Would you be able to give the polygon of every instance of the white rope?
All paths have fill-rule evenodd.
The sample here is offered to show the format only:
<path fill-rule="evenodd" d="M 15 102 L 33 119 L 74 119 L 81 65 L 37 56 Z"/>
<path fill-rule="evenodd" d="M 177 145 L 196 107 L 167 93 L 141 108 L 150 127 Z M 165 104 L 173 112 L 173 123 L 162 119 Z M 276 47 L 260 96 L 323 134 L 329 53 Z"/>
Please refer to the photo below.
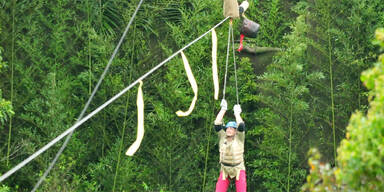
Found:
<path fill-rule="evenodd" d="M 232 42 L 233 54 L 234 65 L 235 79 L 236 92 L 237 104 L 239 104 L 239 96 L 238 89 L 237 74 L 236 60 L 235 53 L 234 41 L 233 28 L 231 27 Z"/>
<path fill-rule="evenodd" d="M 141 0 L 138 5 L 129 22 L 126 27 L 124 32 L 113 53 L 110 59 L 109 60 L 107 65 L 92 93 L 81 113 L 77 119 L 79 120 L 82 119 L 90 104 L 93 98 L 102 82 L 112 63 L 122 43 L 125 38 L 130 27 L 137 13 L 143 2 L 143 0 Z M 66 147 L 72 136 L 73 132 L 71 132 L 67 137 L 64 142 L 62 146 L 59 150 L 47 169 L 36 184 L 35 185 L 31 192 L 35 192 L 44 180 L 51 170 L 56 163 L 62 153 Z"/>
<path fill-rule="evenodd" d="M 110 104 L 120 97 L 138 83 L 165 64 L 180 53 L 182 51 L 192 45 L 211 32 L 211 30 L 216 28 L 226 21 L 229 17 L 227 17 L 220 22 L 212 28 L 199 37 L 194 40 L 178 51 L 160 63 L 145 74 L 139 78 L 127 87 L 100 106 L 85 117 L 77 122 L 71 127 L 43 147 L 23 161 L 7 172 L 0 177 L 0 182 L 4 181 L 4 180 L 17 171 L 23 167 L 35 158 L 44 152 L 55 144 L 67 135 L 74 131 L 76 129 L 81 125 Z"/>
<path fill-rule="evenodd" d="M 228 66 L 229 55 L 230 39 L 232 25 L 231 21 L 229 24 L 228 33 L 228 40 L 227 47 L 226 62 L 225 75 L 224 79 L 223 92 L 223 99 L 225 99 L 226 82 L 227 78 Z"/>

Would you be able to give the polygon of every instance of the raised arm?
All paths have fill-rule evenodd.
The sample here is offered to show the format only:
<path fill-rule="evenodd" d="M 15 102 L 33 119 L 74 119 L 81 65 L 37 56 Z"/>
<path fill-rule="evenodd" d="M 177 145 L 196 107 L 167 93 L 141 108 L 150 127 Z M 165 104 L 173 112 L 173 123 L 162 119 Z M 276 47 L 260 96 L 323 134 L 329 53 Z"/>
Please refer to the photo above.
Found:
<path fill-rule="evenodd" d="M 220 106 L 221 106 L 221 109 L 216 118 L 214 124 L 217 125 L 222 125 L 223 123 L 222 121 L 227 109 L 227 103 L 225 99 L 222 99 Z"/>
<path fill-rule="evenodd" d="M 243 120 L 240 115 L 242 111 L 241 108 L 242 107 L 238 104 L 233 106 L 235 107 L 233 108 L 234 112 L 234 113 L 238 127 L 238 131 L 242 132 L 245 131 L 245 125 Z"/>

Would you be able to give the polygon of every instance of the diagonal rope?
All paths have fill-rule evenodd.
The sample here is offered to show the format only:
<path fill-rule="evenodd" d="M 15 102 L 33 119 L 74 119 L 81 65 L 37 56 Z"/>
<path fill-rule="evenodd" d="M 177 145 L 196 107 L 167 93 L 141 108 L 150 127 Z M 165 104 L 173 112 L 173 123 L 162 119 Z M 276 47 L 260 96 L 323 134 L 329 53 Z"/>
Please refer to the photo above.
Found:
<path fill-rule="evenodd" d="M 234 70 L 235 74 L 235 78 L 236 92 L 237 104 L 239 104 L 239 98 L 238 87 L 237 74 L 236 59 L 235 53 L 234 40 L 233 29 L 231 26 L 232 45 L 233 51 Z"/>
<path fill-rule="evenodd" d="M 225 75 L 224 79 L 223 92 L 223 99 L 225 99 L 226 84 L 227 78 L 228 67 L 229 55 L 230 39 L 232 24 L 232 22 L 229 23 L 228 34 L 228 40 L 227 47 L 226 62 Z"/>
<path fill-rule="evenodd" d="M 217 24 L 212 28 L 188 44 L 160 63 L 142 76 L 121 91 L 103 104 L 86 116 L 80 120 L 76 122 L 76 123 L 61 134 L 47 144 L 36 152 L 7 172 L 0 177 L 0 182 L 4 181 L 4 180 L 23 167 L 38 156 L 47 150 L 59 141 L 69 134 L 75 130 L 81 125 L 95 115 L 124 94 L 134 86 L 141 81 L 147 77 L 180 53 L 180 52 L 189 47 L 198 41 L 211 32 L 211 31 L 219 26 L 226 21 L 230 17 L 227 17 Z"/>
<path fill-rule="evenodd" d="M 128 30 L 134 19 L 139 9 L 143 2 L 143 0 L 140 0 L 140 1 L 128 24 L 125 29 L 125 30 L 112 55 L 108 62 L 108 63 L 101 76 L 97 84 L 87 102 L 81 113 L 78 118 L 77 122 L 81 119 L 82 119 L 84 115 L 100 86 L 114 59 L 124 39 L 127 34 Z M 31 192 L 35 192 L 44 180 L 51 170 L 56 163 L 60 156 L 63 152 L 71 138 L 72 134 L 73 136 L 73 131 L 69 133 L 69 134 L 61 147 L 47 169 L 41 177 L 34 187 Z"/>

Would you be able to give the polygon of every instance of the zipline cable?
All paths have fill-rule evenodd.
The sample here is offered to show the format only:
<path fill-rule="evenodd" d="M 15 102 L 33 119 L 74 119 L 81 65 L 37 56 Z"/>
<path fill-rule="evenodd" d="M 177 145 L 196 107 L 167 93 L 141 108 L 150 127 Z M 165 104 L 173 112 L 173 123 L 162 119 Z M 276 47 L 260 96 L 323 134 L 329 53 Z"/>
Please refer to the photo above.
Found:
<path fill-rule="evenodd" d="M 112 55 L 109 60 L 107 65 L 102 74 L 97 84 L 87 102 L 81 113 L 78 118 L 77 122 L 81 119 L 82 119 L 90 104 L 99 88 L 109 69 L 122 43 L 125 38 L 130 27 L 136 15 L 144 0 L 140 0 L 140 1 L 137 7 L 125 29 L 125 30 Z M 70 132 L 63 144 L 61 148 L 59 150 L 47 169 L 41 177 L 34 187 L 31 192 L 35 192 L 44 180 L 51 170 L 66 147 L 71 138 L 74 132 Z"/>
<path fill-rule="evenodd" d="M 51 147 L 67 135 L 71 133 L 81 125 L 110 104 L 120 97 L 138 83 L 165 64 L 180 53 L 182 51 L 189 47 L 198 41 L 211 32 L 211 31 L 219 26 L 226 21 L 230 17 L 227 17 L 212 28 L 199 37 L 194 40 L 181 49 L 176 52 L 153 68 L 121 91 L 106 102 L 93 111 L 85 117 L 78 121 L 72 126 L 50 142 L 33 154 L 0 177 L 0 182 L 4 181 L 4 180 L 27 164 L 32 160 Z"/>

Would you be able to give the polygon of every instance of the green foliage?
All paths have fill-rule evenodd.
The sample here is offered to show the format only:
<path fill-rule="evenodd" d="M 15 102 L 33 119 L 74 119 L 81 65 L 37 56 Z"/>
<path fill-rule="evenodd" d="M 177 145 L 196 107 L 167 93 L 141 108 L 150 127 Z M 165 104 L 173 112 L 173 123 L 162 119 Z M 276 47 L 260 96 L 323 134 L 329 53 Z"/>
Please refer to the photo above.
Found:
<path fill-rule="evenodd" d="M 14 115 L 14 112 L 12 108 L 11 102 L 6 100 L 2 98 L 2 92 L 0 89 L 0 122 L 3 126 L 5 122 L 10 116 Z M 2 125 L 1 127 L 3 127 Z"/>
<path fill-rule="evenodd" d="M 262 105 L 253 118 L 258 119 L 261 125 L 249 134 L 263 137 L 258 147 L 259 149 L 250 166 L 255 169 L 254 173 L 257 177 L 256 181 L 261 182 L 258 190 L 263 191 L 282 191 L 297 190 L 299 184 L 296 182 L 302 180 L 305 172 L 299 163 L 301 150 L 304 150 L 300 146 L 304 144 L 304 134 L 310 127 L 305 125 L 310 121 L 310 117 L 305 115 L 310 112 L 308 100 L 305 99 L 309 97 L 309 86 L 323 77 L 322 73 L 310 73 L 306 72 L 309 66 L 306 62 L 308 55 L 306 54 L 307 46 L 307 39 L 304 35 L 308 30 L 305 23 L 304 17 L 299 17 L 291 34 L 286 37 L 287 42 L 285 51 L 277 56 L 274 62 L 270 65 L 265 73 L 259 77 L 259 81 L 256 85 L 260 91 L 257 95 L 257 97 L 253 96 L 253 100 L 260 102 Z M 247 98 L 254 94 L 249 92 L 244 95 L 251 94 Z M 262 168 L 267 164 L 266 168 Z"/>
<path fill-rule="evenodd" d="M 383 162 L 384 154 L 382 150 L 384 145 L 383 139 L 384 127 L 384 54 L 379 56 L 379 61 L 370 69 L 363 72 L 361 78 L 362 82 L 366 85 L 369 90 L 369 97 L 370 99 L 369 108 L 366 115 L 359 112 L 352 115 L 350 122 L 347 128 L 347 139 L 343 140 L 338 150 L 339 153 L 338 160 L 340 164 L 340 171 L 337 172 L 336 175 L 343 185 L 347 185 L 346 189 L 350 189 L 360 191 L 367 191 L 371 190 L 376 191 L 380 191 L 384 190 L 384 181 Z M 383 49 L 384 37 L 384 29 L 380 29 L 376 31 L 376 39 L 381 43 Z"/>
<path fill-rule="evenodd" d="M 310 141 L 309 145 L 318 148 L 323 154 L 323 158 L 334 162 L 336 147 L 345 134 L 345 129 L 349 116 L 354 110 L 366 108 L 366 99 L 365 89 L 358 80 L 361 72 L 368 67 L 373 58 L 374 47 L 370 43 L 370 35 L 374 30 L 377 24 L 377 16 L 382 5 L 375 1 L 321 1 L 311 1 L 298 3 L 294 10 L 299 14 L 305 16 L 306 23 L 308 30 L 304 35 L 307 39 L 307 52 L 308 56 L 306 59 L 307 66 L 306 71 L 311 72 L 321 72 L 325 77 L 308 86 L 311 97 L 307 98 L 311 109 L 310 113 L 312 117 L 307 125 L 311 127 L 310 131 L 308 135 Z"/>
<path fill-rule="evenodd" d="M 0 46 L 0 71 L 1 73 L 1 69 L 7 64 L 3 61 L 2 53 L 2 49 Z"/>
<path fill-rule="evenodd" d="M 116 152 L 118 148 L 120 143 L 117 141 L 112 148 L 110 152 L 112 154 L 108 154 L 98 162 L 90 165 L 88 169 L 90 174 L 91 182 L 97 184 L 97 191 L 109 191 L 113 184 L 114 177 L 110 177 L 115 173 L 115 167 L 111 166 L 117 162 L 117 157 Z M 151 176 L 147 174 L 149 170 L 142 170 L 138 165 L 135 159 L 131 159 L 122 157 L 119 172 L 117 179 L 117 186 L 116 191 L 143 191 L 143 188 L 136 182 L 130 182 L 133 181 L 139 181 Z M 87 190 L 87 188 L 83 188 L 82 190 Z"/>
<path fill-rule="evenodd" d="M 10 192 L 10 188 L 4 185 L 0 186 L 0 192 Z"/>
<path fill-rule="evenodd" d="M 343 191 L 380 191 L 384 190 L 383 180 L 384 176 L 383 167 L 383 162 L 384 154 L 382 150 L 384 144 L 383 140 L 384 124 L 384 77 L 383 73 L 384 67 L 384 54 L 379 56 L 379 61 L 371 68 L 362 73 L 361 79 L 364 84 L 369 90 L 369 108 L 366 114 L 359 111 L 355 112 L 351 117 L 347 130 L 346 139 L 344 139 L 338 149 L 338 166 L 332 169 L 329 168 L 329 164 L 324 165 L 319 167 L 319 154 L 314 153 L 309 161 L 311 167 L 311 173 L 307 178 L 307 182 L 303 187 L 303 191 L 335 191 L 340 188 Z M 383 49 L 384 35 L 384 30 L 379 28 L 376 32 L 376 43 L 380 43 Z"/>
<path fill-rule="evenodd" d="M 291 7 L 290 2 L 285 0 L 268 0 L 266 1 L 261 1 L 253 3 L 250 3 L 250 9 L 246 13 L 247 17 L 249 14 L 249 19 L 253 20 L 257 22 L 261 25 L 260 31 L 258 35 L 257 41 L 257 45 L 262 46 L 277 47 L 281 47 L 282 38 L 289 30 L 289 26 L 293 20 L 288 16 L 290 13 L 289 7 Z"/>
<path fill-rule="evenodd" d="M 237 58 L 240 99 L 247 128 L 245 158 L 249 191 L 297 191 L 304 181 L 306 152 L 310 146 L 318 146 L 324 155 L 324 159 L 333 159 L 332 122 L 331 109 L 335 114 L 336 141 L 344 135 L 344 128 L 351 112 L 358 108 L 365 109 L 365 89 L 358 79 L 360 72 L 367 68 L 375 56 L 375 48 L 371 44 L 371 33 L 375 27 L 384 21 L 382 10 L 384 5 L 378 0 L 329 1 L 333 6 L 327 6 L 327 1 L 253 0 L 246 15 L 261 24 L 259 36 L 254 40 L 247 38 L 247 43 L 255 42 L 257 46 L 280 46 L 284 51 L 276 56 L 273 62 L 267 69 L 246 58 Z M 188 108 L 193 96 L 180 56 L 175 58 L 144 80 L 145 120 L 145 135 L 140 150 L 131 158 L 124 156 L 125 149 L 136 139 L 136 95 L 134 89 L 99 113 L 78 129 L 58 163 L 39 190 L 44 191 L 213 191 L 219 174 L 217 135 L 211 127 L 220 102 L 214 101 L 211 71 L 211 39 L 208 35 L 184 51 L 188 58 L 199 87 L 198 100 L 192 115 L 185 118 L 176 117 L 175 111 Z M 2 92 L 0 111 L 12 109 L 17 115 L 12 116 L 12 124 L 0 127 L 0 156 L 5 157 L 7 130 L 12 130 L 9 165 L 0 162 L 0 172 L 4 172 L 44 145 L 74 123 L 102 71 L 133 12 L 138 1 L 109 0 L 85 1 L 56 0 L 19 1 L 13 0 L 0 3 L 0 22 L 1 68 L 0 85 Z M 144 2 L 126 38 L 87 113 L 94 109 L 177 50 L 209 29 L 222 19 L 222 0 L 158 0 Z M 52 159 L 59 146 L 55 146 L 5 181 L 9 191 L 29 191 Z M 224 24 L 216 29 L 219 38 L 218 55 L 220 82 L 223 82 L 228 23 Z M 233 65 L 231 62 L 226 94 L 230 109 L 235 102 L 235 93 Z M 335 100 L 333 108 L 330 99 L 330 65 L 333 69 Z M 235 38 L 238 37 L 239 20 L 235 20 Z M 13 94 L 12 106 L 2 98 L 11 99 Z M 229 111 L 225 120 L 233 119 Z M 8 118 L 12 113 L 0 113 Z M 2 60 L 7 61 L 8 68 Z"/>
<path fill-rule="evenodd" d="M 5 121 L 11 116 L 14 115 L 14 112 L 10 101 L 8 101 L 2 98 L 2 91 L 0 88 L 0 121 L 1 125 L 4 125 Z M 0 47 L 0 72 L 3 67 L 7 65 L 6 64 L 3 60 L 2 53 L 2 47 Z M 5 128 L 2 126 L 0 126 L 0 128 Z M 1 32 L 1 27 L 0 30 Z"/>

